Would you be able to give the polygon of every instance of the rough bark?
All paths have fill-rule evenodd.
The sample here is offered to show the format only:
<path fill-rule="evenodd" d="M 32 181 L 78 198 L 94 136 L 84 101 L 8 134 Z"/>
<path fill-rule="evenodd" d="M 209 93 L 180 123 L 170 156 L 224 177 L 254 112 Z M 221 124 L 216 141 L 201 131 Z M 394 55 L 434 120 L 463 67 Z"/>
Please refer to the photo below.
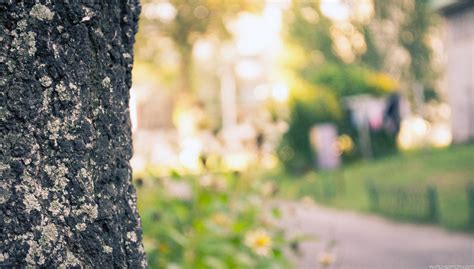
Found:
<path fill-rule="evenodd" d="M 0 177 L 0 267 L 87 268 L 138 268 L 146 266 L 145 255 L 142 247 L 140 221 L 137 213 L 135 193 L 131 181 L 131 169 L 129 163 L 132 154 L 130 123 L 128 105 L 131 82 L 132 51 L 139 13 L 139 0 L 119 1 L 0 1 L 0 77 L 1 101 L 0 118 L 1 136 Z"/>

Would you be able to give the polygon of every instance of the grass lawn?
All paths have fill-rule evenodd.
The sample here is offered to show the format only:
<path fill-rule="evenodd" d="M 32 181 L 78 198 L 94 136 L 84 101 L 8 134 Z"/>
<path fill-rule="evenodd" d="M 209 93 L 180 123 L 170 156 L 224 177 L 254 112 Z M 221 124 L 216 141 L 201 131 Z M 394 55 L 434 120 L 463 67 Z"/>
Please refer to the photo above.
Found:
<path fill-rule="evenodd" d="M 398 186 L 410 189 L 423 188 L 428 185 L 435 185 L 438 191 L 439 223 L 446 228 L 461 230 L 466 229 L 468 221 L 468 214 L 467 185 L 474 182 L 474 144 L 441 149 L 433 149 L 417 152 L 401 153 L 395 156 L 373 161 L 365 161 L 352 164 L 333 172 L 311 172 L 302 176 L 292 176 L 279 171 L 272 171 L 263 176 L 274 179 L 278 184 L 282 195 L 288 198 L 298 198 L 309 196 L 321 203 L 329 206 L 366 212 L 370 211 L 370 204 L 366 185 L 369 180 L 380 186 Z M 330 184 L 329 188 L 324 188 L 323 184 Z"/>

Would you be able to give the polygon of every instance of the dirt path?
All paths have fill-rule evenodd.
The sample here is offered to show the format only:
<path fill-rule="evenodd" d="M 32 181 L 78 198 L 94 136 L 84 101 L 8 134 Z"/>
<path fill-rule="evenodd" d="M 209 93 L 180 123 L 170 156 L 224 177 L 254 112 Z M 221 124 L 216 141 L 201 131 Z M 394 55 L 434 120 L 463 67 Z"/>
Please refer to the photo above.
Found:
<path fill-rule="evenodd" d="M 386 268 L 431 268 L 439 268 L 474 269 L 474 236 L 464 234 L 449 232 L 440 228 L 431 226 L 399 223 L 392 222 L 379 217 L 325 208 L 314 205 L 309 205 L 293 202 L 277 202 L 284 213 L 281 224 L 291 235 L 305 235 L 306 238 L 318 236 L 319 240 L 309 240 L 299 245 L 301 256 L 295 257 L 296 268 L 309 269 L 322 268 L 319 262 L 319 255 L 326 250 L 331 241 L 335 241 L 334 247 L 330 248 L 329 253 L 335 256 L 335 262 L 327 268 L 373 269 Z M 450 267 L 440 267 L 444 265 L 453 265 Z M 455 265 L 465 265 L 456 267 Z"/>

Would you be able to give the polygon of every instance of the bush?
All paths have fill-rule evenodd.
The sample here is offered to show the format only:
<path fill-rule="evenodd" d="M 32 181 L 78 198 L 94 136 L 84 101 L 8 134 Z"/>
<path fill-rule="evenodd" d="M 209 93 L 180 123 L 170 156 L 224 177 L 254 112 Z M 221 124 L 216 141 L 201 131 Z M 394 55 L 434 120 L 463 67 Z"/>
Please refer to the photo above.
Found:
<path fill-rule="evenodd" d="M 326 89 L 315 87 L 309 84 L 300 82 L 292 90 L 292 94 L 290 102 L 290 110 L 289 127 L 286 133 L 283 135 L 281 143 L 277 151 L 279 157 L 286 169 L 295 172 L 304 172 L 312 167 L 315 160 L 314 159 L 309 137 L 309 133 L 314 124 L 326 122 L 339 121 L 342 114 L 339 103 L 334 95 Z"/>

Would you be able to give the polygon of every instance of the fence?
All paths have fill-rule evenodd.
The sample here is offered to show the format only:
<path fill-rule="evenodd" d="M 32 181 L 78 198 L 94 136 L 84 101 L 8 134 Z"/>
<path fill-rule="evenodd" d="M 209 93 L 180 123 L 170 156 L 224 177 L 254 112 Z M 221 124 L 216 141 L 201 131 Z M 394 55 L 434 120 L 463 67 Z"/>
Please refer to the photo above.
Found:
<path fill-rule="evenodd" d="M 372 211 L 398 218 L 427 222 L 438 222 L 440 213 L 439 210 L 439 203 L 438 192 L 436 186 L 412 186 L 408 187 L 376 185 L 373 181 L 367 181 L 367 191 L 369 198 L 370 206 Z M 468 205 L 468 221 L 466 229 L 474 230 L 474 184 L 469 184 L 466 188 L 466 194 Z"/>
<path fill-rule="evenodd" d="M 403 186 L 391 186 L 384 183 L 376 183 L 370 180 L 366 182 L 366 191 L 368 198 L 371 211 L 387 216 L 395 218 L 418 222 L 446 223 L 446 216 L 440 220 L 441 210 L 439 193 L 441 192 L 442 199 L 446 199 L 444 195 L 445 189 L 438 190 L 436 186 L 432 185 Z M 331 202 L 335 198 L 346 195 L 346 186 L 344 177 L 341 173 L 331 178 L 321 177 L 314 181 L 312 185 L 300 190 L 300 195 L 308 195 L 323 203 Z M 465 186 L 465 190 L 456 188 L 462 198 L 464 204 L 461 208 L 457 209 L 462 211 L 461 215 L 467 216 L 467 219 L 461 218 L 453 227 L 474 231 L 474 182 Z M 444 203 L 449 203 L 449 200 L 440 200 Z M 347 189 L 347 193 L 353 191 L 352 189 Z M 442 204 L 444 209 L 447 204 Z"/>
<path fill-rule="evenodd" d="M 470 184 L 467 188 L 467 194 L 469 209 L 469 229 L 474 230 L 474 184 Z"/>
<path fill-rule="evenodd" d="M 387 215 L 398 218 L 429 222 L 437 222 L 439 217 L 438 198 L 438 193 L 435 186 L 419 187 L 411 187 L 385 186 L 377 185 L 370 181 L 367 184 L 367 189 L 371 210 Z"/>

